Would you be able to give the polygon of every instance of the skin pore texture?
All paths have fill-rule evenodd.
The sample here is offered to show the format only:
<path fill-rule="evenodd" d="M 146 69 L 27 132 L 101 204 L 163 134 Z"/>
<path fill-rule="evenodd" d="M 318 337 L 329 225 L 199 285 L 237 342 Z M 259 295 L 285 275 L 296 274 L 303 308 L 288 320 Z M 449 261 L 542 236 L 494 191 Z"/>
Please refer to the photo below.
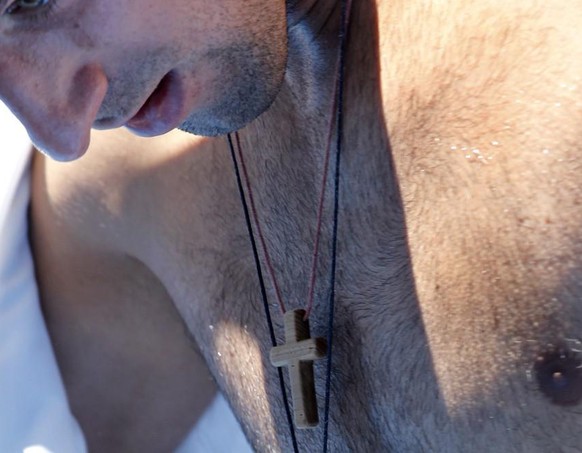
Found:
<path fill-rule="evenodd" d="M 582 1 L 448 2 L 358 0 L 352 10 L 346 70 L 345 147 L 342 163 L 336 314 L 329 451 L 577 452 L 582 444 L 581 340 L 582 336 L 582 196 L 580 170 L 582 103 Z M 246 229 L 225 137 L 203 138 L 177 131 L 155 138 L 138 138 L 123 130 L 93 133 L 89 152 L 79 161 L 63 164 L 37 156 L 33 169 L 32 233 L 43 307 L 73 409 L 94 451 L 166 451 L 176 446 L 209 401 L 215 385 L 208 379 L 206 366 L 231 405 L 256 451 L 292 450 L 275 370 L 268 362 L 270 343 Z M 61 0 L 48 20 L 22 28 L 4 15 L 0 27 L 0 95 L 20 117 L 42 149 L 60 160 L 71 160 L 84 152 L 90 126 L 108 127 L 133 115 L 170 70 L 187 100 L 183 128 L 210 135 L 239 128 L 257 206 L 284 299 L 291 308 L 304 306 L 337 55 L 338 3 L 331 0 L 264 1 L 130 0 L 126 2 Z M 329 269 L 330 211 L 326 209 L 316 303 L 311 319 L 312 335 L 326 336 L 326 282 Z M 300 451 L 320 449 L 321 429 L 299 432 Z M 322 408 L 324 365 L 316 364 L 316 386 Z M 271 307 L 279 342 L 283 338 L 282 317 Z"/>

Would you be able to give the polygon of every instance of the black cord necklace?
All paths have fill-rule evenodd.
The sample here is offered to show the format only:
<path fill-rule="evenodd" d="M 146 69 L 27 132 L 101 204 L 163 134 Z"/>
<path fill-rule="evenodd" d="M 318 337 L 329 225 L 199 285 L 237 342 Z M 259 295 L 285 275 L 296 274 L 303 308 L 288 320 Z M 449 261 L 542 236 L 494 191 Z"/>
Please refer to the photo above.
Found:
<path fill-rule="evenodd" d="M 327 363 L 326 367 L 323 448 L 324 453 L 328 451 L 330 401 L 331 392 L 333 337 L 333 329 L 335 309 L 335 290 L 337 259 L 337 246 L 339 215 L 339 187 L 341 172 L 341 158 L 343 143 L 343 125 L 345 62 L 347 47 L 347 33 L 351 0 L 341 0 L 341 19 L 339 37 L 339 51 L 335 92 L 334 110 L 330 124 L 335 120 L 336 137 L 335 150 L 334 189 L 332 244 L 329 289 L 327 334 Z M 235 137 L 239 156 L 237 160 L 233 138 L 228 134 L 228 143 L 232 158 L 239 192 L 253 254 L 272 346 L 271 359 L 274 364 L 273 355 L 280 351 L 292 357 L 298 354 L 298 345 L 303 341 L 303 349 L 307 348 L 307 352 L 312 352 L 311 360 L 321 357 L 325 350 L 320 339 L 310 339 L 307 318 L 311 307 L 308 303 L 308 311 L 298 310 L 291 312 L 291 318 L 286 314 L 286 337 L 289 342 L 289 331 L 297 335 L 288 351 L 289 345 L 278 346 L 276 339 L 257 247 L 248 204 L 246 200 L 240 168 L 241 166 L 247 182 L 247 192 L 267 262 L 270 269 L 270 259 L 264 243 L 252 197 L 252 192 L 248 180 L 238 133 Z M 279 381 L 294 452 L 299 452 L 292 414 L 284 382 L 282 368 L 278 365 Z M 324 169 L 324 178 L 320 203 L 320 215 L 325 191 L 328 157 Z M 313 388 L 313 367 L 307 374 L 309 383 Z M 295 385 L 292 377 L 292 386 L 295 407 L 299 398 L 295 397 Z M 318 229 L 314 262 L 317 262 L 317 248 L 319 233 Z M 300 416 L 306 416 L 304 408 L 300 411 Z M 278 294 L 278 288 L 273 274 L 272 276 Z M 330 132 L 328 151 L 331 143 L 331 127 Z M 299 358 L 295 358 L 295 364 L 299 366 Z M 294 407 L 297 422 L 298 410 Z M 308 419 L 307 424 L 299 427 L 310 427 Z M 297 385 L 304 387 L 304 380 Z M 301 324 L 302 317 L 305 324 Z M 281 301 L 280 306 L 284 310 Z M 302 361 L 305 355 L 300 357 Z"/>

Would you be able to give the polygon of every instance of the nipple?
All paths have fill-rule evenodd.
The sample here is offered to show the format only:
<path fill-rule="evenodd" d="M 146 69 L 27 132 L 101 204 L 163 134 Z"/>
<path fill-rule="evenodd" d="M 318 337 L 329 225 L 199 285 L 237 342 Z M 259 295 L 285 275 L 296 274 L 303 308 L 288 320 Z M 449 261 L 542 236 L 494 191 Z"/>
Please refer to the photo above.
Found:
<path fill-rule="evenodd" d="M 579 404 L 582 400 L 582 354 L 565 345 L 562 345 L 545 351 L 537 357 L 534 366 L 534 375 L 537 381 L 539 390 L 554 404 L 562 406 L 569 406 Z"/>

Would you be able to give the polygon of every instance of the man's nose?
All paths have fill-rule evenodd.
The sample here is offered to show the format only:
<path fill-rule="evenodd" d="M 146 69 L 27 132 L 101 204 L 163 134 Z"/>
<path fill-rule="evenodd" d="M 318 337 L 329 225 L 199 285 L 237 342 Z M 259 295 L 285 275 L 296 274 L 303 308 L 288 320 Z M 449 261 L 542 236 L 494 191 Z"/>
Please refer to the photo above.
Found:
<path fill-rule="evenodd" d="M 77 159 L 85 153 L 90 143 L 90 131 L 107 91 L 108 83 L 106 75 L 98 64 L 88 64 L 73 70 L 62 70 L 42 71 L 37 70 L 10 74 L 3 70 L 0 76 L 0 96 L 25 126 L 35 146 L 55 160 L 66 161 Z"/>

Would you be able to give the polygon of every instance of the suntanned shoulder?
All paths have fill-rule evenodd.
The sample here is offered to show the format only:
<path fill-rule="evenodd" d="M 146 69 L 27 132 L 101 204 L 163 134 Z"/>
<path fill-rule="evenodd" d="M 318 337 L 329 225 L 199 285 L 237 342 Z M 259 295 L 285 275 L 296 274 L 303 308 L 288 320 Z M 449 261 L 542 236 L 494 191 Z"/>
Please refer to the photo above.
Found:
<path fill-rule="evenodd" d="M 43 311 L 73 412 L 84 431 L 90 449 L 97 451 L 170 451 L 176 448 L 215 396 L 216 387 L 167 290 L 149 266 L 131 253 L 137 247 L 147 247 L 141 240 L 155 224 L 142 218 L 149 205 L 147 200 L 158 188 L 156 178 L 150 175 L 153 168 L 180 147 L 178 142 L 185 138 L 179 133 L 156 140 L 145 140 L 134 137 L 123 131 L 112 133 L 96 133 L 92 145 L 94 151 L 75 163 L 61 164 L 35 156 L 31 218 L 31 235 Z M 170 150 L 160 149 L 160 143 L 173 145 Z M 162 151 L 153 155 L 152 146 Z M 144 224 L 141 229 L 134 228 L 136 223 Z"/>

